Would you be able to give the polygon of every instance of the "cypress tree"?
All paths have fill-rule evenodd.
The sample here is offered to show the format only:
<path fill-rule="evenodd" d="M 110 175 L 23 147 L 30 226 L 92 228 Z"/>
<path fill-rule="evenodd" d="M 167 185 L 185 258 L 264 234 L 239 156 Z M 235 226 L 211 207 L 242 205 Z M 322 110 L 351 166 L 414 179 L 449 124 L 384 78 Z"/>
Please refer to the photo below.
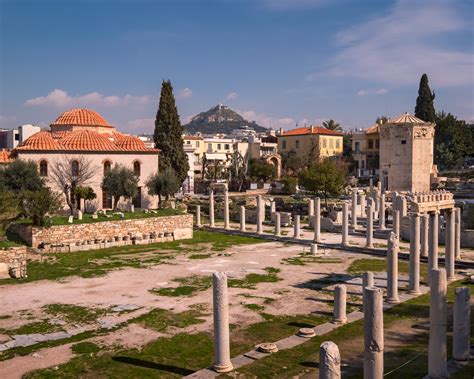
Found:
<path fill-rule="evenodd" d="M 435 121 L 435 111 L 433 101 L 435 98 L 435 93 L 431 91 L 428 82 L 428 78 L 426 74 L 423 74 L 420 80 L 418 95 L 416 102 L 415 112 L 415 116 L 423 120 L 424 121 L 434 123 Z"/>
<path fill-rule="evenodd" d="M 184 149 L 182 135 L 183 131 L 176 105 L 171 82 L 163 80 L 159 104 L 155 122 L 154 139 L 155 147 L 161 150 L 159 165 L 160 172 L 171 168 L 175 173 L 180 183 L 184 182 L 189 168 L 188 159 Z"/>

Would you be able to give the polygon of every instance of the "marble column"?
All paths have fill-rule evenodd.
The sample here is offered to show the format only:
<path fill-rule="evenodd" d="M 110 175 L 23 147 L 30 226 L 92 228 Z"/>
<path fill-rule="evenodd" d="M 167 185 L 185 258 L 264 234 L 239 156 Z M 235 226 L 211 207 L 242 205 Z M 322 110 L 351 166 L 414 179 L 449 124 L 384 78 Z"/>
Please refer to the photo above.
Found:
<path fill-rule="evenodd" d="M 343 203 L 342 208 L 342 246 L 349 246 L 349 242 L 348 235 L 349 237 L 349 232 L 348 209 L 348 205 L 347 203 Z"/>
<path fill-rule="evenodd" d="M 337 345 L 333 342 L 329 341 L 325 341 L 320 345 L 319 364 L 319 379 L 341 379 L 341 368 L 340 370 L 341 360 L 339 350 Z"/>
<path fill-rule="evenodd" d="M 318 252 L 318 245 L 316 243 L 312 243 L 310 246 L 310 254 L 313 256 L 317 256 Z"/>
<path fill-rule="evenodd" d="M 211 228 L 215 227 L 215 223 L 214 206 L 214 192 L 211 188 L 209 195 L 209 214 L 210 226 Z"/>
<path fill-rule="evenodd" d="M 400 214 L 400 218 L 402 219 L 407 216 L 407 200 L 405 196 L 400 196 L 400 209 L 401 213 Z"/>
<path fill-rule="evenodd" d="M 445 239 L 445 264 L 447 276 L 447 280 L 450 281 L 455 279 L 455 214 L 453 209 L 448 209 L 447 212 L 446 228 Z"/>
<path fill-rule="evenodd" d="M 385 194 L 381 194 L 380 197 L 379 212 L 378 229 L 384 231 L 382 230 L 386 230 L 385 221 L 385 206 L 386 208 L 385 201 Z"/>
<path fill-rule="evenodd" d="M 314 222 L 314 241 L 319 242 L 321 238 L 320 231 L 321 212 L 320 205 L 320 198 L 318 197 L 316 198 L 315 199 L 315 203 Z"/>
<path fill-rule="evenodd" d="M 257 208 L 256 212 L 257 222 L 257 234 L 263 234 L 263 229 L 262 225 L 263 221 L 262 216 L 262 210 L 261 212 L 262 204 L 263 200 L 261 195 L 258 195 L 257 198 Z"/>
<path fill-rule="evenodd" d="M 382 184 L 380 179 L 377 184 L 377 191 L 380 196 L 382 193 Z"/>
<path fill-rule="evenodd" d="M 300 215 L 295 215 L 294 220 L 294 238 L 300 239 Z"/>
<path fill-rule="evenodd" d="M 265 207 L 266 209 L 265 202 L 265 198 L 264 200 L 263 196 L 259 195 L 260 197 L 260 205 L 261 219 L 263 224 L 265 221 L 266 216 Z"/>
<path fill-rule="evenodd" d="M 357 228 L 357 193 L 355 190 L 352 194 L 352 206 L 351 223 L 353 230 L 356 230 Z"/>
<path fill-rule="evenodd" d="M 246 211 L 245 206 L 241 206 L 240 209 L 240 230 L 241 232 L 245 232 L 246 230 Z"/>
<path fill-rule="evenodd" d="M 393 226 L 393 233 L 395 233 L 399 238 L 400 234 L 400 216 L 399 218 L 400 211 L 396 208 L 392 208 Z"/>
<path fill-rule="evenodd" d="M 334 293 L 334 317 L 332 322 L 338 324 L 343 324 L 347 322 L 346 312 L 347 290 L 345 284 L 339 284 L 335 286 Z"/>
<path fill-rule="evenodd" d="M 213 275 L 213 309 L 214 331 L 214 360 L 213 369 L 219 373 L 230 372 L 233 368 L 230 358 L 229 316 L 227 284 L 227 275 L 223 272 L 215 272 Z"/>
<path fill-rule="evenodd" d="M 364 343 L 363 366 L 364 379 L 379 379 L 383 378 L 384 364 L 383 359 L 384 343 L 383 320 L 383 293 L 381 289 L 373 287 L 368 287 L 365 289 L 366 293 L 366 306 L 364 312 Z"/>
<path fill-rule="evenodd" d="M 410 217 L 410 246 L 409 269 L 409 294 L 417 295 L 421 293 L 420 288 L 420 222 L 420 218 L 418 213 L 413 213 Z"/>
<path fill-rule="evenodd" d="M 430 273 L 432 269 L 438 268 L 438 233 L 439 229 L 438 224 L 438 215 L 440 214 L 437 211 L 429 213 L 429 245 L 428 264 L 428 268 L 429 272 L 428 277 L 428 283 L 430 280 Z"/>
<path fill-rule="evenodd" d="M 228 192 L 226 189 L 224 192 L 224 229 L 228 230 L 230 229 L 229 210 L 229 197 Z"/>
<path fill-rule="evenodd" d="M 455 209 L 455 259 L 461 259 L 461 210 L 458 206 Z"/>
<path fill-rule="evenodd" d="M 271 201 L 270 206 L 270 215 L 271 215 L 276 212 L 276 203 L 275 201 Z"/>
<path fill-rule="evenodd" d="M 446 294 L 447 286 L 445 269 L 441 268 L 435 268 L 431 270 L 430 287 L 430 327 L 429 338 L 428 361 L 428 374 L 430 378 L 444 378 L 448 376 L 447 365 L 447 301 Z"/>
<path fill-rule="evenodd" d="M 366 272 L 363 274 L 362 281 L 362 293 L 363 305 L 363 309 L 365 309 L 366 300 L 365 299 L 365 291 L 366 287 L 373 287 L 375 286 L 374 281 L 374 276 L 373 272 Z"/>
<path fill-rule="evenodd" d="M 276 212 L 275 215 L 275 235 L 279 237 L 280 235 L 281 237 L 281 216 L 279 212 Z"/>
<path fill-rule="evenodd" d="M 469 360 L 470 354 L 470 291 L 468 287 L 457 287 L 455 290 L 454 311 L 453 328 L 453 359 L 460 361 L 465 361 Z"/>
<path fill-rule="evenodd" d="M 388 239 L 387 264 L 387 297 L 386 302 L 392 304 L 398 304 L 400 301 L 398 295 L 398 263 L 399 241 L 399 236 L 391 232 Z"/>
<path fill-rule="evenodd" d="M 309 199 L 308 202 L 308 218 L 310 219 L 314 214 L 314 210 L 315 206 L 314 205 L 314 201 L 313 199 Z"/>
<path fill-rule="evenodd" d="M 421 229 L 421 248 L 420 255 L 424 257 L 428 257 L 429 237 L 429 218 L 428 214 L 423 214 L 420 219 Z"/>
<path fill-rule="evenodd" d="M 373 190 L 373 178 L 369 178 L 369 190 L 371 194 Z"/>
<path fill-rule="evenodd" d="M 366 195 L 365 193 L 361 193 L 359 198 L 360 200 L 360 215 L 361 217 L 365 217 L 366 209 Z"/>
<path fill-rule="evenodd" d="M 373 206 L 371 202 L 368 207 L 367 216 L 366 240 L 366 247 L 369 248 L 373 248 Z"/>
<path fill-rule="evenodd" d="M 201 209 L 200 205 L 196 205 L 196 225 L 197 227 L 201 227 Z"/>

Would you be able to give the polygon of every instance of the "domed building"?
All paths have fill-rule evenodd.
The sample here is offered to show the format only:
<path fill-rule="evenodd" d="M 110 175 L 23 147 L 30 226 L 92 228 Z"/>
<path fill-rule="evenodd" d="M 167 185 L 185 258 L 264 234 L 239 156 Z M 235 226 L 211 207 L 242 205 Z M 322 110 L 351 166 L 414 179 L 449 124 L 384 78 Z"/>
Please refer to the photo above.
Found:
<path fill-rule="evenodd" d="M 136 137 L 120 133 L 97 112 L 87 109 L 72 109 L 61 114 L 50 126 L 50 131 L 41 131 L 32 135 L 13 151 L 13 155 L 20 159 L 37 161 L 40 174 L 52 189 L 61 192 L 58 181 L 53 178 L 52 171 L 65 162 L 71 166 L 71 170 L 77 170 L 81 164 L 89 166 L 91 173 L 90 177 L 84 185 L 92 187 L 97 196 L 96 200 L 88 201 L 86 205 L 82 200 L 79 208 L 88 211 L 94 211 L 98 209 L 111 209 L 113 202 L 112 197 L 101 189 L 101 185 L 104 173 L 115 165 L 122 165 L 133 170 L 139 178 L 139 192 L 132 202 L 136 208 L 157 208 L 157 198 L 148 194 L 145 183 L 149 176 L 156 173 L 158 169 L 159 150 L 146 147 L 143 141 Z M 129 206 L 122 198 L 118 205 L 126 210 Z"/>

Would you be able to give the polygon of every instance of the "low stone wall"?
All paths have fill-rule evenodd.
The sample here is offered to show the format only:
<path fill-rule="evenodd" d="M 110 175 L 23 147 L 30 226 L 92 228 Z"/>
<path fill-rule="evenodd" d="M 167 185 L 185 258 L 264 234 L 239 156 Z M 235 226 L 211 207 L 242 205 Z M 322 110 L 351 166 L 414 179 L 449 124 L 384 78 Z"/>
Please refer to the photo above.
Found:
<path fill-rule="evenodd" d="M 10 226 L 10 231 L 17 234 L 30 246 L 46 252 L 68 252 L 97 249 L 135 244 L 146 244 L 192 238 L 193 232 L 193 214 L 188 214 L 181 215 L 123 220 L 105 221 L 101 222 L 53 226 L 49 227 L 35 227 L 18 224 Z"/>
<path fill-rule="evenodd" d="M 27 260 L 26 259 L 27 250 L 25 246 L 19 247 L 12 247 L 4 249 L 0 249 L 0 279 L 11 278 L 21 278 L 26 277 Z"/>

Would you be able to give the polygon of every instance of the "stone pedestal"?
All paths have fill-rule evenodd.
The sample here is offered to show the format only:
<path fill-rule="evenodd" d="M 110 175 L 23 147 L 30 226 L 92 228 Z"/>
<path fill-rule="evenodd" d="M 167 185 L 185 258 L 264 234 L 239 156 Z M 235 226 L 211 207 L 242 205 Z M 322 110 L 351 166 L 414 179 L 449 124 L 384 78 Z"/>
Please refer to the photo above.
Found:
<path fill-rule="evenodd" d="M 373 248 L 373 206 L 371 202 L 368 207 L 367 215 L 367 219 L 366 240 L 366 247 L 369 248 Z"/>
<path fill-rule="evenodd" d="M 333 323 L 342 324 L 347 323 L 346 310 L 346 304 L 347 294 L 346 296 L 347 291 L 346 286 L 342 284 L 335 285 L 334 296 L 334 314 Z"/>
<path fill-rule="evenodd" d="M 421 232 L 421 248 L 420 255 L 424 257 L 428 257 L 429 245 L 429 217 L 427 214 L 423 214 L 420 218 Z"/>
<path fill-rule="evenodd" d="M 245 232 L 246 230 L 246 211 L 245 206 L 241 206 L 240 209 L 240 230 L 241 232 Z"/>
<path fill-rule="evenodd" d="M 317 256 L 318 252 L 318 245 L 316 243 L 312 243 L 310 246 L 310 254 L 313 256 Z"/>
<path fill-rule="evenodd" d="M 196 205 L 196 225 L 197 227 L 201 227 L 202 226 L 201 223 L 201 209 L 200 205 Z"/>
<path fill-rule="evenodd" d="M 319 379 L 341 379 L 341 372 L 340 368 L 341 360 L 339 350 L 336 344 L 330 341 L 326 341 L 320 345 L 319 364 Z"/>
<path fill-rule="evenodd" d="M 366 300 L 365 289 L 368 287 L 374 287 L 374 276 L 373 272 L 366 272 L 363 274 L 362 281 L 362 291 L 363 305 L 363 309 L 365 309 Z"/>
<path fill-rule="evenodd" d="M 316 199 L 315 197 L 315 202 L 314 223 L 314 241 L 319 242 L 321 239 L 320 230 L 321 220 L 320 199 L 318 196 Z"/>
<path fill-rule="evenodd" d="M 447 280 L 451 281 L 455 279 L 455 215 L 453 209 L 448 209 L 446 213 L 447 213 L 446 227 L 445 246 L 445 264 L 447 276 Z"/>
<path fill-rule="evenodd" d="M 213 309 L 214 331 L 214 360 L 213 369 L 219 373 L 230 372 L 233 368 L 230 358 L 229 318 L 228 309 L 227 277 L 224 272 L 215 272 L 213 275 Z"/>
<path fill-rule="evenodd" d="M 382 379 L 383 377 L 384 366 L 383 357 L 384 344 L 383 323 L 383 294 L 381 289 L 373 287 L 368 287 L 365 289 L 366 293 L 366 306 L 364 312 L 364 350 L 363 363 L 364 379 Z"/>
<path fill-rule="evenodd" d="M 461 209 L 459 208 L 455 208 L 455 259 L 461 259 Z"/>
<path fill-rule="evenodd" d="M 383 195 L 380 195 L 379 213 L 378 228 L 380 230 L 386 230 L 385 219 L 385 207 L 386 209 L 385 200 L 385 194 L 381 194 Z"/>
<path fill-rule="evenodd" d="M 281 236 L 281 216 L 279 212 L 276 212 L 275 215 L 275 235 L 277 236 Z"/>
<path fill-rule="evenodd" d="M 409 293 L 416 295 L 421 294 L 419 285 L 420 281 L 420 219 L 419 214 L 415 213 L 410 216 L 410 254 L 409 267 L 410 265 L 409 274 Z"/>
<path fill-rule="evenodd" d="M 215 227 L 215 221 L 214 202 L 214 192 L 211 188 L 209 195 L 209 213 L 210 227 L 213 228 Z"/>
<path fill-rule="evenodd" d="M 294 224 L 294 238 L 300 238 L 300 215 L 295 215 Z"/>
<path fill-rule="evenodd" d="M 229 199 L 228 192 L 226 189 L 224 192 L 224 227 L 227 231 L 228 230 L 230 229 L 229 210 Z"/>
<path fill-rule="evenodd" d="M 347 203 L 343 203 L 342 208 L 343 215 L 342 222 L 342 246 L 349 246 L 349 230 L 348 209 L 348 205 Z"/>
<path fill-rule="evenodd" d="M 428 374 L 430 378 L 444 378 L 448 376 L 447 365 L 447 349 L 446 342 L 447 323 L 446 280 L 446 271 L 442 268 L 435 268 L 431 270 L 430 285 L 430 324 L 428 362 Z"/>
<path fill-rule="evenodd" d="M 400 301 L 398 295 L 398 263 L 399 241 L 398 235 L 392 232 L 391 232 L 388 239 L 387 264 L 387 297 L 386 302 L 392 304 L 398 304 Z"/>
<path fill-rule="evenodd" d="M 257 198 L 257 234 L 263 234 L 263 224 L 262 212 L 263 200 L 261 195 L 258 195 Z"/>
<path fill-rule="evenodd" d="M 351 219 L 351 223 L 353 230 L 356 230 L 357 228 L 357 193 L 354 191 L 352 194 L 352 206 Z"/>
<path fill-rule="evenodd" d="M 453 328 L 453 359 L 460 361 L 464 361 L 469 360 L 470 354 L 470 291 L 468 287 L 457 287 L 455 290 L 454 311 Z"/>

